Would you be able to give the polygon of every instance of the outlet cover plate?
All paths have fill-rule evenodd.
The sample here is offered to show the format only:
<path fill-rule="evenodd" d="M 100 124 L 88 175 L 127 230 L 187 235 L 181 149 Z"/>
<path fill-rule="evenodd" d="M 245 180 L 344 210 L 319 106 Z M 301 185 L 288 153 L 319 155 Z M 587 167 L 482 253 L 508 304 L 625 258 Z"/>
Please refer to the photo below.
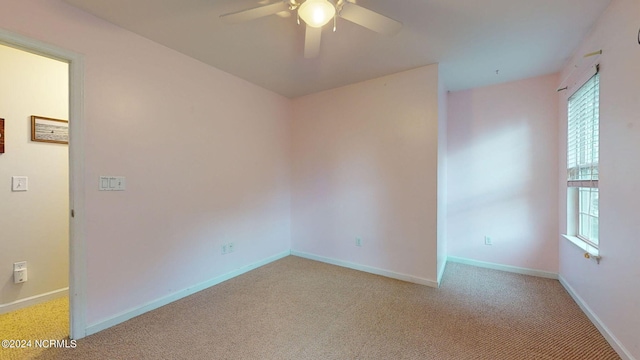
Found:
<path fill-rule="evenodd" d="M 27 268 L 15 271 L 14 272 L 14 283 L 17 284 L 26 282 L 28 280 L 27 269 L 25 269 Z"/>
<path fill-rule="evenodd" d="M 12 176 L 12 191 L 16 192 L 19 191 L 27 191 L 28 189 L 28 177 L 26 176 Z"/>

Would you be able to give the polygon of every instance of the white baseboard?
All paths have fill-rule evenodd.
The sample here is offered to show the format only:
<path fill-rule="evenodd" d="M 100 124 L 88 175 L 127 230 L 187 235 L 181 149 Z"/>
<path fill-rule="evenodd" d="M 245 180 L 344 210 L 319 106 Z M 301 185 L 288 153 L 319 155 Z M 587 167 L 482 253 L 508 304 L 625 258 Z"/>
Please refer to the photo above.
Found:
<path fill-rule="evenodd" d="M 59 298 L 64 296 L 68 296 L 69 287 L 60 289 L 56 290 L 42 294 L 22 299 L 6 304 L 0 305 L 0 314 L 2 314 L 14 311 L 34 305 Z"/>
<path fill-rule="evenodd" d="M 623 360 L 636 360 L 630 353 L 618 340 L 607 327 L 567 282 L 562 276 L 559 276 L 559 280 L 562 285 L 591 321 Z"/>
<path fill-rule="evenodd" d="M 283 258 L 290 255 L 290 251 L 285 251 L 257 262 L 219 276 L 209 280 L 147 303 L 143 305 L 126 311 L 105 320 L 88 326 L 86 330 L 86 336 L 96 333 L 145 313 L 153 310 L 205 289 L 223 282 L 240 275 L 272 262 Z"/>
<path fill-rule="evenodd" d="M 438 287 L 438 282 L 433 280 L 418 277 L 414 276 L 377 268 L 353 263 L 349 262 L 326 257 L 311 254 L 292 250 L 291 255 L 339 266 L 352 269 L 399 280 L 410 282 L 436 288 Z"/>
<path fill-rule="evenodd" d="M 494 263 L 475 260 L 463 258 L 452 256 L 448 256 L 448 261 L 485 268 L 520 274 L 533 276 L 558 280 L 558 274 L 553 272 L 549 272 L 540 270 L 532 269 Z"/>
<path fill-rule="evenodd" d="M 437 282 L 439 288 L 440 285 L 442 280 L 448 259 L 449 258 L 445 257 L 444 260 L 438 269 L 437 278 Z"/>

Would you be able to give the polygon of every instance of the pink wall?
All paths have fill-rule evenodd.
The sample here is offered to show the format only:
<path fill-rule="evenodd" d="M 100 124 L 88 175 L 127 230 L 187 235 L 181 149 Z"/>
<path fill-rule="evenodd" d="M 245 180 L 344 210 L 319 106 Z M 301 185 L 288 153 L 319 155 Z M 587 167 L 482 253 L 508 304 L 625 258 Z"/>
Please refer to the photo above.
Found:
<path fill-rule="evenodd" d="M 85 121 L 86 235 L 89 325 L 291 248 L 308 253 L 435 281 L 437 276 L 436 246 L 444 241 L 437 224 L 447 219 L 449 255 L 554 272 L 558 270 L 558 217 L 564 226 L 563 152 L 564 113 L 554 92 L 560 78 L 549 76 L 450 94 L 448 109 L 448 218 L 436 216 L 444 191 L 437 158 L 442 156 L 444 109 L 438 98 L 438 66 L 429 66 L 301 98 L 291 101 L 203 64 L 54 0 L 0 1 L 0 24 L 5 29 L 85 55 Z M 582 258 L 580 249 L 560 239 L 560 274 L 613 334 L 627 353 L 639 358 L 640 300 L 640 269 L 633 256 L 639 253 L 636 184 L 640 182 L 640 170 L 633 154 L 639 153 L 640 49 L 636 41 L 640 4 L 633 0 L 616 0 L 577 56 L 602 48 L 601 109 L 601 232 L 603 261 L 599 266 Z M 98 192 L 98 175 L 127 176 L 126 192 Z M 220 244 L 235 241 L 236 253 L 220 256 Z M 483 246 L 483 235 L 492 236 L 495 245 Z M 361 249 L 354 246 L 356 236 L 364 239 Z M 572 69 L 570 62 L 562 78 Z"/>
<path fill-rule="evenodd" d="M 584 259 L 582 250 L 564 239 L 560 238 L 560 276 L 609 331 L 618 350 L 628 358 L 640 359 L 640 263 L 637 258 L 640 253 L 640 222 L 638 217 L 640 170 L 640 51 L 637 36 L 640 25 L 640 2 L 636 0 L 613 0 L 608 10 L 598 22 L 591 35 L 584 41 L 572 60 L 567 63 L 562 75 L 563 79 L 573 72 L 572 77 L 586 69 L 580 64 L 589 64 L 581 59 L 584 54 L 603 49 L 600 59 L 600 179 L 599 183 L 600 199 L 599 207 L 600 219 L 600 254 L 603 258 L 600 264 Z M 566 99 L 571 93 L 564 92 L 560 94 L 560 154 L 559 175 L 561 232 L 566 231 L 566 179 L 564 175 L 566 143 Z"/>
<path fill-rule="evenodd" d="M 555 89 L 558 83 L 558 75 L 549 75 L 510 83 L 450 93 L 448 105 L 448 255 L 470 259 L 550 272 L 557 272 L 558 212 L 557 206 L 558 150 L 557 118 L 558 102 Z M 484 245 L 484 235 L 492 237 L 493 246 Z"/>
<path fill-rule="evenodd" d="M 0 0 L 0 24 L 4 29 L 83 54 L 85 63 L 85 140 L 87 303 L 87 324 L 91 325 L 212 278 L 288 250 L 290 246 L 290 154 L 289 150 L 290 106 L 289 100 L 218 70 L 54 0 L 13 1 Z M 127 190 L 123 192 L 98 192 L 99 175 L 126 175 Z M 221 256 L 220 245 L 233 240 L 236 244 L 235 253 Z"/>
<path fill-rule="evenodd" d="M 292 190 L 292 249 L 321 257 L 348 262 L 432 281 L 436 281 L 436 238 L 438 99 L 438 67 L 433 65 L 295 99 L 293 103 L 294 120 L 292 128 L 293 149 Z M 363 238 L 363 247 L 355 247 L 356 237 Z"/>

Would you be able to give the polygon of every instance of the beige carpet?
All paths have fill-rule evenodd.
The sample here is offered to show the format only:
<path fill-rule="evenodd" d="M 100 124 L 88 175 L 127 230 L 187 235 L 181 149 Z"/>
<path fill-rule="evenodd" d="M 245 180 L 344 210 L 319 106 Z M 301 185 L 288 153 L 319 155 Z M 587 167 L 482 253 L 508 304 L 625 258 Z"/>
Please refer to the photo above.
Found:
<path fill-rule="evenodd" d="M 79 341 L 77 349 L 49 350 L 41 355 L 41 359 L 457 359 L 620 359 L 557 281 L 449 263 L 439 290 L 290 256 L 283 259 Z"/>
<path fill-rule="evenodd" d="M 9 348 L 0 347 L 0 360 L 12 360 L 33 359 L 45 350 L 35 345 L 35 340 L 56 340 L 68 338 L 69 334 L 69 305 L 67 296 L 49 301 L 12 312 L 0 315 L 0 340 L 13 340 L 11 344 L 18 347 Z M 15 340 L 25 340 L 18 343 Z M 40 344 L 47 346 L 47 344 Z"/>

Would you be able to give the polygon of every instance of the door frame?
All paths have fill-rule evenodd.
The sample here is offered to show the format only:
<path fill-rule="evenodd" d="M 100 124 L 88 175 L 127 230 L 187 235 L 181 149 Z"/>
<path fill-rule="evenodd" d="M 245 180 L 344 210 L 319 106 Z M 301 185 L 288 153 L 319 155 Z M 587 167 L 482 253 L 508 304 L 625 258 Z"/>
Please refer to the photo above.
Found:
<path fill-rule="evenodd" d="M 84 57 L 80 54 L 49 44 L 1 29 L 0 30 L 0 44 L 53 59 L 69 63 L 69 211 L 69 305 L 70 326 L 69 330 L 71 339 L 79 339 L 86 336 L 86 273 L 85 240 L 84 157 Z"/>

